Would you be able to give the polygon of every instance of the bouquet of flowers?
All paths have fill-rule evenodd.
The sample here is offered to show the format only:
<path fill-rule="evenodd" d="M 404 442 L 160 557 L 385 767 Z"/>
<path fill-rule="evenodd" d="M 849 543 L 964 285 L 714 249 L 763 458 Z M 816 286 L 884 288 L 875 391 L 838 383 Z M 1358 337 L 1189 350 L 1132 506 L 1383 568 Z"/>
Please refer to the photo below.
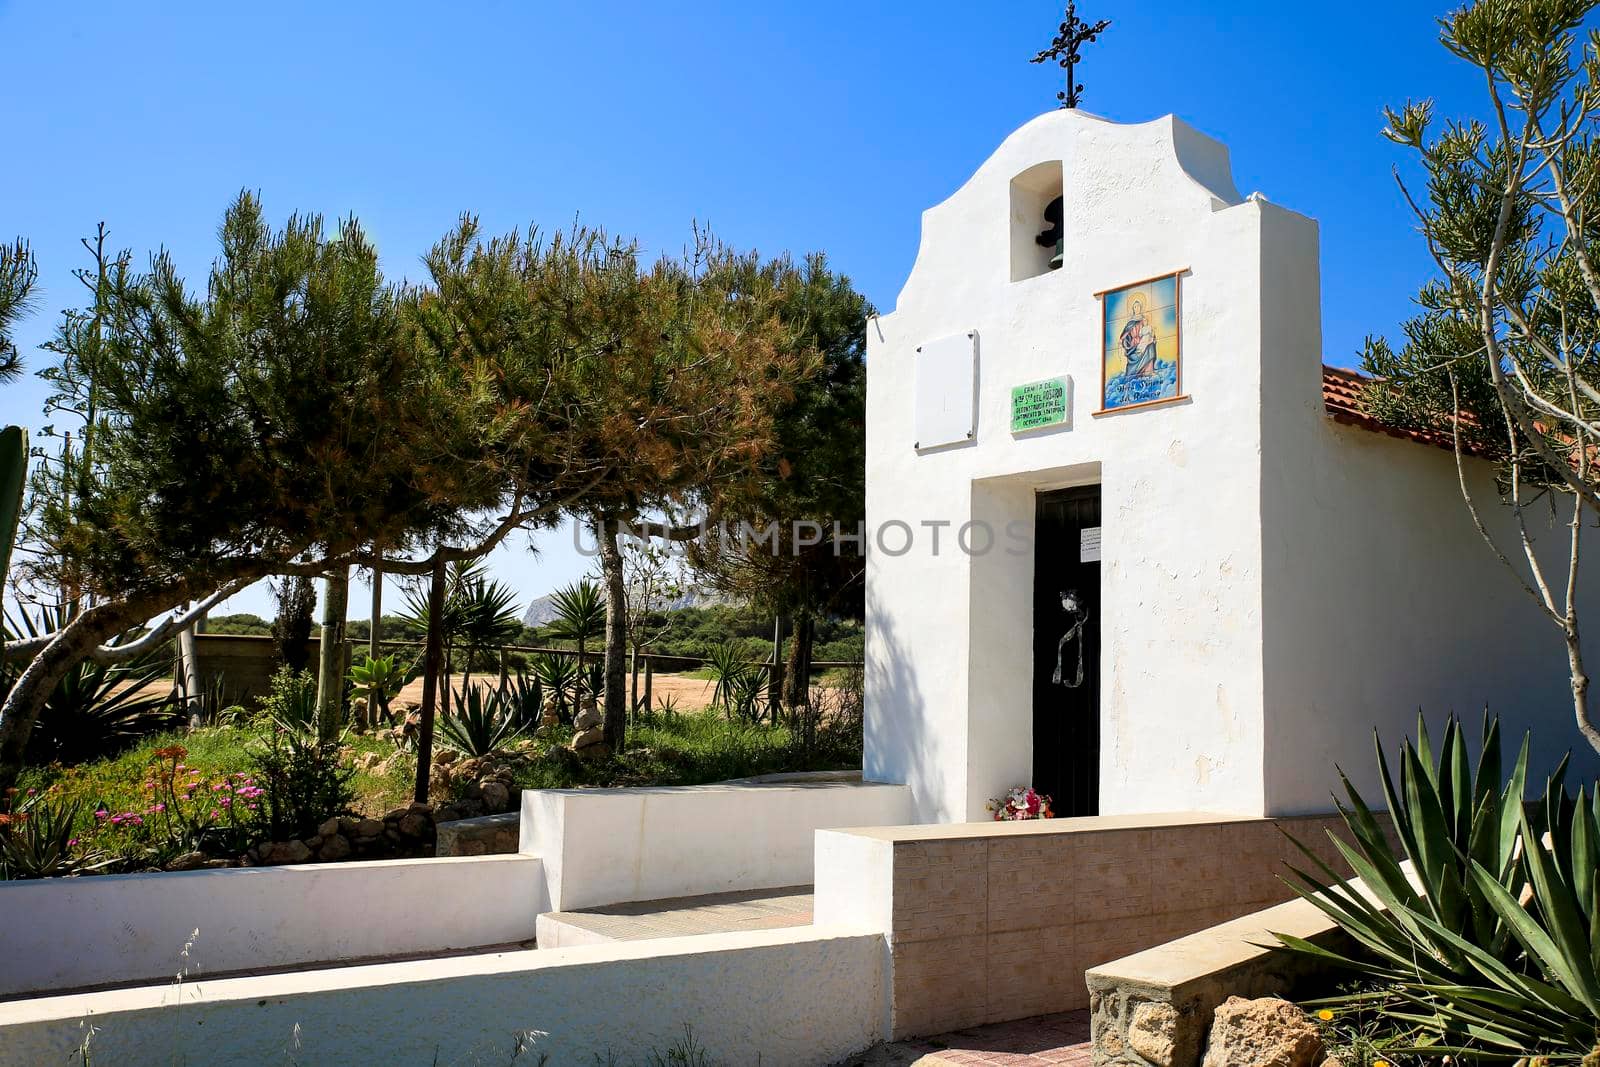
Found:
<path fill-rule="evenodd" d="M 993 812 L 995 821 L 1012 821 L 1053 818 L 1052 801 L 1048 795 L 1040 794 L 1030 787 L 1019 786 L 1010 790 L 1006 796 L 989 800 L 986 805 L 986 809 Z"/>

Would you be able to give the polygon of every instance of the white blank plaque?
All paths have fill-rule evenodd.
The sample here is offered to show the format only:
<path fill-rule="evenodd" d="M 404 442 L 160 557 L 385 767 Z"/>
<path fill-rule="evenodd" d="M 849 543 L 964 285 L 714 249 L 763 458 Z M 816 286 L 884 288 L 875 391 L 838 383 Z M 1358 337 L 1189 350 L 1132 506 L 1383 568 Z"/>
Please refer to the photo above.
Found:
<path fill-rule="evenodd" d="M 919 450 L 970 441 L 975 433 L 976 413 L 977 331 L 970 331 L 926 342 L 917 349 L 915 392 L 914 447 Z"/>

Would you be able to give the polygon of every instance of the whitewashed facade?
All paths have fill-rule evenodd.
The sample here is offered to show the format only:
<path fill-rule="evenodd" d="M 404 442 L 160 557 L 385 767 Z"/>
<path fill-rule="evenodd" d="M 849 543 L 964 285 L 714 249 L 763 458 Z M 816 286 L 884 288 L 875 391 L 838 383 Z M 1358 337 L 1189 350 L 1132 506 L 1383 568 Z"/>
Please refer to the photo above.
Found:
<path fill-rule="evenodd" d="M 1036 606 L 1036 560 L 1090 549 L 1034 537 L 1038 493 L 1073 486 L 1099 486 L 1096 698 L 1086 710 L 1098 724 L 1093 810 L 1108 814 L 1186 810 L 1275 815 L 1329 810 L 1336 762 L 1370 786 L 1374 726 L 1397 738 L 1424 708 L 1431 720 L 1492 706 L 1514 730 L 1533 728 L 1539 764 L 1583 743 L 1573 726 L 1561 642 L 1472 530 L 1449 451 L 1334 422 L 1324 408 L 1317 222 L 1234 187 L 1227 149 L 1173 117 L 1130 126 L 1057 110 L 1016 130 L 958 192 L 924 213 L 920 253 L 894 309 L 868 324 L 867 778 L 910 785 L 919 821 L 985 819 L 985 800 L 1033 779 L 1040 760 L 1084 759 L 1084 752 L 1041 752 L 1035 730 L 1056 728 L 1037 698 L 1035 626 L 1052 642 L 1068 617 Z M 1101 292 L 1174 271 L 1181 275 L 1181 401 L 1101 415 Z M 1066 422 L 1030 432 L 1011 431 L 1011 388 L 1064 376 L 1068 381 Z M 1046 203 L 1064 198 L 1061 266 L 1036 241 Z M 1499 523 L 1487 469 L 1469 473 Z M 1542 538 L 1556 549 L 1565 529 L 1554 519 Z"/>

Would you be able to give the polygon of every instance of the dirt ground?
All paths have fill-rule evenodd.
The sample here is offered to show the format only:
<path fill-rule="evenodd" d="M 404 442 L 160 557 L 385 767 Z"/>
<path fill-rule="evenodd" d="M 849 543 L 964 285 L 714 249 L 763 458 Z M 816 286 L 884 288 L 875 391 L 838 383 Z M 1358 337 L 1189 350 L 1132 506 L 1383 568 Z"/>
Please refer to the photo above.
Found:
<path fill-rule="evenodd" d="M 652 681 L 652 698 L 658 708 L 661 701 L 669 696 L 675 698 L 677 711 L 682 712 L 693 712 L 702 710 L 710 705 L 715 686 L 713 681 L 682 675 L 668 674 L 655 674 Z M 396 702 L 409 701 L 421 705 L 423 681 L 419 678 L 412 681 L 401 692 Z M 492 687 L 496 679 L 492 675 L 486 678 L 475 677 L 473 683 L 475 687 Z M 641 700 L 643 693 L 643 681 L 641 677 L 640 686 Z M 459 687 L 459 677 L 454 683 Z"/>

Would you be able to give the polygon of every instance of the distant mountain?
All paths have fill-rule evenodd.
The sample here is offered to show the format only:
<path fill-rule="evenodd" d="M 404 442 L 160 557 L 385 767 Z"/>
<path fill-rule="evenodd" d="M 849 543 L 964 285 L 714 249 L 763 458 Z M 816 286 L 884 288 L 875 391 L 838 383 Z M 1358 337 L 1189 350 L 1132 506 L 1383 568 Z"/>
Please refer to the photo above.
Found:
<path fill-rule="evenodd" d="M 709 589 L 691 589 L 667 604 L 666 611 L 673 611 L 689 608 L 707 607 L 728 602 L 726 596 Z M 549 624 L 556 616 L 553 594 L 547 594 L 531 601 L 522 620 L 525 626 L 536 628 Z"/>

